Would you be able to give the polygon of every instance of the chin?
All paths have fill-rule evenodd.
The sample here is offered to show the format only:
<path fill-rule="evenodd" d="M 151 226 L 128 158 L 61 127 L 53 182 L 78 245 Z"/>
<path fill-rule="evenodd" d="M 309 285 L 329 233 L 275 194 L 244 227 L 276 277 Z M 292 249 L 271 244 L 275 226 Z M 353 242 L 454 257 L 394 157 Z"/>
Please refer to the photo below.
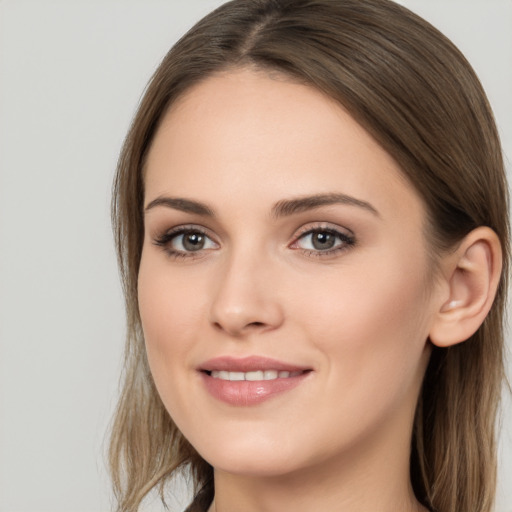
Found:
<path fill-rule="evenodd" d="M 255 459 L 243 458 L 239 457 L 235 458 L 223 456 L 219 456 L 207 461 L 212 465 L 214 469 L 225 473 L 234 474 L 241 476 L 264 478 L 268 477 L 273 478 L 288 475 L 297 471 L 300 467 L 288 459 L 284 458 L 275 457 L 271 459 L 259 457 Z"/>
<path fill-rule="evenodd" d="M 286 445 L 265 439 L 258 439 L 258 434 L 238 439 L 230 439 L 228 443 L 225 438 L 217 444 L 210 443 L 206 446 L 197 446 L 196 450 L 205 460 L 217 470 L 228 473 L 246 476 L 263 477 L 274 477 L 291 473 L 301 468 L 301 463 L 297 459 L 297 450 L 291 452 Z"/>

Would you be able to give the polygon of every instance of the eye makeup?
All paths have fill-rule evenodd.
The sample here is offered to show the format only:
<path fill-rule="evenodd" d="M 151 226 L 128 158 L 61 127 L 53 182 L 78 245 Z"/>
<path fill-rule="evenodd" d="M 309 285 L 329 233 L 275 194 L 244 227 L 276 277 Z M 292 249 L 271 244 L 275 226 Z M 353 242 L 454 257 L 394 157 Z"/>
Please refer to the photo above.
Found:
<path fill-rule="evenodd" d="M 301 235 L 289 248 L 297 250 L 302 250 L 307 256 L 316 257 L 331 257 L 350 248 L 355 245 L 355 238 L 347 235 L 337 230 L 330 228 L 315 228 L 309 230 Z"/>
<path fill-rule="evenodd" d="M 219 244 L 213 240 L 209 233 L 203 227 L 196 225 L 182 225 L 171 229 L 158 236 L 154 239 L 153 243 L 163 249 L 169 257 L 176 258 L 195 258 L 204 256 L 205 251 L 214 250 L 219 248 Z"/>
<path fill-rule="evenodd" d="M 295 251 L 301 251 L 306 257 L 332 257 L 353 247 L 356 242 L 354 235 L 350 230 L 336 227 L 323 223 L 315 225 L 308 224 L 299 230 L 288 247 Z M 198 225 L 181 225 L 166 231 L 154 239 L 153 243 L 162 248 L 169 257 L 177 259 L 188 258 L 197 258 L 205 256 L 208 251 L 220 249 L 220 244 L 214 238 L 209 231 Z"/>
<path fill-rule="evenodd" d="M 345 228 L 344 229 L 323 223 L 318 225 L 313 225 L 309 224 L 300 229 L 297 235 L 294 237 L 294 241 L 289 247 L 295 250 L 301 250 L 306 256 L 313 257 L 332 257 L 351 248 L 357 243 L 354 234 L 349 230 Z"/>

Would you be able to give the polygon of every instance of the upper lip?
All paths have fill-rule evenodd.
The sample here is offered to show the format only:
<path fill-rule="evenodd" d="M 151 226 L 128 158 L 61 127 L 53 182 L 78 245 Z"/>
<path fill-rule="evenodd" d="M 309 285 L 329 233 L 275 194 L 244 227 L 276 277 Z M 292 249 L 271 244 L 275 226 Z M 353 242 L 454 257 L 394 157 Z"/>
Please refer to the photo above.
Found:
<path fill-rule="evenodd" d="M 218 357 L 213 358 L 201 364 L 198 369 L 201 371 L 222 371 L 245 372 L 264 370 L 272 370 L 293 372 L 311 370 L 310 368 L 303 366 L 288 363 L 271 358 L 260 356 L 252 356 L 240 358 L 229 356 Z"/>

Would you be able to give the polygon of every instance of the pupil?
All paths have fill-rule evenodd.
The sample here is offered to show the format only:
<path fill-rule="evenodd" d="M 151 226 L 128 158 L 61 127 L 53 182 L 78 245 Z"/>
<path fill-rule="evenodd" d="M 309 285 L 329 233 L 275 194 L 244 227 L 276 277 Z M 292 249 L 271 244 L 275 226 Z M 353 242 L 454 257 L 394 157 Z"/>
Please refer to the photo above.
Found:
<path fill-rule="evenodd" d="M 335 242 L 335 237 L 332 233 L 325 232 L 314 233 L 312 242 L 315 249 L 324 250 L 329 249 L 333 247 Z"/>
<path fill-rule="evenodd" d="M 185 236 L 183 240 L 183 245 L 186 250 L 192 251 L 196 251 L 202 249 L 204 245 L 204 236 L 199 233 L 192 233 Z"/>

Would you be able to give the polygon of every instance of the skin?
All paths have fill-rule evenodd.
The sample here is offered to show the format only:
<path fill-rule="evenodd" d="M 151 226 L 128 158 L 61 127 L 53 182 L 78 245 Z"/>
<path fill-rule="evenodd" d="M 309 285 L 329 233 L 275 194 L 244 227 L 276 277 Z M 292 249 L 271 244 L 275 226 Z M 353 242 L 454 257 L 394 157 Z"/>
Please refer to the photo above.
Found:
<path fill-rule="evenodd" d="M 427 340 L 440 305 L 447 301 L 446 289 L 433 279 L 425 234 L 426 214 L 421 200 L 403 176 L 394 160 L 336 103 L 314 89 L 259 71 L 243 69 L 214 75 L 185 93 L 167 112 L 150 149 L 145 172 L 145 236 L 139 276 L 139 304 L 151 370 L 161 398 L 180 431 L 215 469 L 215 504 L 211 507 L 218 512 L 256 512 L 329 510 L 387 512 L 424 510 L 414 498 L 409 481 L 410 440 L 415 406 L 431 348 Z M 221 402 L 207 393 L 198 367 L 211 357 L 261 355 L 312 369 L 300 386 L 256 405 L 241 408 Z M 277 203 L 315 194 L 343 194 L 366 204 L 334 203 L 278 216 L 272 213 Z M 203 230 L 207 237 L 203 250 L 186 252 L 179 235 L 161 245 L 154 242 L 179 225 Z M 317 250 L 305 231 L 332 229 L 352 238 L 353 244 L 336 238 L 336 251 Z M 181 211 L 175 204 L 154 201 L 169 197 L 205 203 L 213 215 Z"/>

